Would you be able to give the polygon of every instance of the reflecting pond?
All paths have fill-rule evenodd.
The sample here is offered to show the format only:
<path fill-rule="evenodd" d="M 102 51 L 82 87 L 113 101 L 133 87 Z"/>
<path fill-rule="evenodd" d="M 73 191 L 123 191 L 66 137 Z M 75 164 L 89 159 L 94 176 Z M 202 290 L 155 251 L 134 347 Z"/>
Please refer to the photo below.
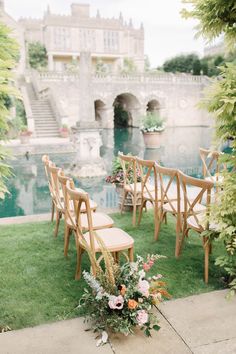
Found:
<path fill-rule="evenodd" d="M 111 171 L 112 160 L 121 150 L 125 153 L 131 153 L 145 159 L 150 159 L 158 161 L 164 166 L 169 167 L 176 167 L 190 175 L 201 176 L 201 163 L 198 149 L 201 147 L 208 148 L 211 144 L 211 128 L 200 126 L 198 127 L 184 127 L 168 128 L 163 132 L 162 145 L 159 149 L 145 149 L 143 142 L 143 138 L 139 130 L 135 128 L 111 129 L 105 129 L 101 132 L 103 144 L 100 152 L 106 166 L 107 174 Z M 41 155 L 30 155 L 27 160 L 26 156 L 18 157 L 10 162 L 14 169 L 14 177 L 9 180 L 8 187 L 11 195 L 7 195 L 4 201 L 0 202 L 0 217 L 37 214 L 50 212 L 50 198 L 47 184 L 41 159 Z M 79 186 L 88 192 L 93 199 L 103 208 L 115 208 L 118 204 L 118 196 L 113 185 L 106 183 L 104 177 L 97 178 L 87 178 L 76 181 Z M 75 157 L 74 153 L 60 154 L 50 154 L 50 158 L 59 166 L 65 169 L 69 169 L 73 164 Z"/>

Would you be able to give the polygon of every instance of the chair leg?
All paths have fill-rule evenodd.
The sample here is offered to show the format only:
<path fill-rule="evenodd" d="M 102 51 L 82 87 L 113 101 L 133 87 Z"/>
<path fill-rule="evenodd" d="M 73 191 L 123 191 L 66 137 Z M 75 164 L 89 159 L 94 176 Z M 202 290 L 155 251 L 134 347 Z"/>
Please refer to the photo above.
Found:
<path fill-rule="evenodd" d="M 77 252 L 77 264 L 76 269 L 75 280 L 79 280 L 81 277 L 81 265 L 82 259 L 83 249 L 79 246 L 78 245 Z"/>
<path fill-rule="evenodd" d="M 133 198 L 132 196 L 133 209 L 133 213 L 132 222 L 133 226 L 136 226 L 136 215 L 137 203 L 137 199 L 135 195 Z"/>
<path fill-rule="evenodd" d="M 122 214 L 123 211 L 125 200 L 127 196 L 128 192 L 127 191 L 123 191 L 123 196 L 121 205 L 120 210 Z"/>
<path fill-rule="evenodd" d="M 180 235 L 181 234 L 181 230 L 180 221 L 177 220 L 176 223 L 176 240 L 175 253 L 175 257 L 178 258 L 180 254 L 181 246 L 181 241 L 182 239 Z M 183 238 L 183 235 L 182 236 Z"/>
<path fill-rule="evenodd" d="M 56 223 L 55 227 L 54 236 L 57 237 L 58 233 L 59 227 L 61 216 L 61 211 L 60 213 L 57 209 L 56 212 Z"/>
<path fill-rule="evenodd" d="M 206 284 L 208 284 L 209 272 L 209 255 L 211 246 L 209 242 L 208 238 L 204 238 L 204 249 L 205 253 L 204 268 L 204 279 Z"/>
<path fill-rule="evenodd" d="M 53 199 L 52 200 L 51 213 L 51 222 L 53 222 L 54 218 L 55 207 Z"/>
<path fill-rule="evenodd" d="M 132 262 L 133 262 L 134 258 L 134 248 L 133 247 L 129 249 L 128 248 L 128 253 L 129 261 Z"/>
<path fill-rule="evenodd" d="M 145 203 L 146 202 L 142 199 L 139 211 L 138 225 L 139 227 L 142 217 L 143 210 Z"/>
<path fill-rule="evenodd" d="M 159 237 L 160 227 L 161 226 L 160 217 L 156 211 L 155 210 L 154 208 L 154 240 L 157 241 Z"/>
<path fill-rule="evenodd" d="M 71 229 L 66 223 L 65 225 L 64 240 L 64 256 L 66 256 L 67 258 L 68 253 L 69 243 L 70 239 Z"/>

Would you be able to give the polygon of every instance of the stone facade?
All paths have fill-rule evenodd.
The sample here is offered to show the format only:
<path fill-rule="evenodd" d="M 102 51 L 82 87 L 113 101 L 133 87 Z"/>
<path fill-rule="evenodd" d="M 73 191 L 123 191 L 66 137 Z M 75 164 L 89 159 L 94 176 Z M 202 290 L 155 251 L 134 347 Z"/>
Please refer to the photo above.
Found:
<path fill-rule="evenodd" d="M 142 24 L 138 30 L 133 27 L 132 20 L 127 24 L 124 20 L 122 14 L 118 18 L 106 19 L 101 17 L 99 11 L 95 17 L 90 17 L 90 6 L 87 4 L 71 4 L 71 15 L 60 15 L 52 14 L 49 7 L 41 20 L 31 19 L 20 19 L 19 23 L 24 30 L 25 35 L 25 39 L 27 43 L 38 41 L 45 45 L 47 50 L 49 71 L 53 71 L 76 70 L 76 67 L 80 60 L 80 53 L 83 51 L 90 51 L 92 58 L 92 65 L 94 70 L 99 67 L 106 71 L 113 72 L 123 67 L 124 58 L 131 58 L 139 72 L 144 70 L 144 30 Z"/>

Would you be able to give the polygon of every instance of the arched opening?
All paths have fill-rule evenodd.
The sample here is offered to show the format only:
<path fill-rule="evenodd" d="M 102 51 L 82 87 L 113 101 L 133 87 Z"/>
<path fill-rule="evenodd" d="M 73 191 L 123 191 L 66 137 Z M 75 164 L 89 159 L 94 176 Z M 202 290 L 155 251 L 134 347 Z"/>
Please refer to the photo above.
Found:
<path fill-rule="evenodd" d="M 160 109 L 160 103 L 155 99 L 153 99 L 149 101 L 148 100 L 147 107 L 146 111 L 150 113 L 159 113 Z"/>
<path fill-rule="evenodd" d="M 95 113 L 95 120 L 100 124 L 98 125 L 102 126 L 102 124 L 105 112 L 105 103 L 99 99 L 97 101 L 96 99 L 94 103 Z"/>
<path fill-rule="evenodd" d="M 113 104 L 114 108 L 114 127 L 130 127 L 134 126 L 134 116 L 135 112 L 139 107 L 140 106 L 138 101 L 136 97 L 133 95 L 129 93 L 122 93 L 116 97 Z"/>

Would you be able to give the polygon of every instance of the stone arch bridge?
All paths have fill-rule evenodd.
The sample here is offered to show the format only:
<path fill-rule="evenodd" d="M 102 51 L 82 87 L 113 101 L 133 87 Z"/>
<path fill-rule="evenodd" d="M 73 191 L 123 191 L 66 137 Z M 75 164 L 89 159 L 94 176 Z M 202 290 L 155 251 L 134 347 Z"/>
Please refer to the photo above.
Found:
<path fill-rule="evenodd" d="M 178 75 L 170 74 L 142 74 L 122 75 L 118 74 L 102 75 L 92 75 L 89 71 L 77 74 L 75 73 L 53 72 L 32 72 L 28 75 L 28 79 L 33 87 L 38 99 L 48 99 L 50 103 L 59 126 L 66 124 L 70 126 L 76 125 L 85 126 L 99 126 L 103 128 L 110 128 L 114 127 L 114 106 L 118 101 L 122 104 L 124 109 L 129 113 L 129 126 L 139 127 L 141 123 L 140 117 L 148 111 L 153 111 L 158 110 L 162 116 L 166 119 L 166 126 L 207 126 L 211 125 L 211 117 L 204 111 L 199 109 L 197 105 L 203 95 L 203 90 L 209 83 L 208 79 L 203 76 L 195 76 L 182 74 Z M 34 123 L 31 119 L 31 130 Z"/>

